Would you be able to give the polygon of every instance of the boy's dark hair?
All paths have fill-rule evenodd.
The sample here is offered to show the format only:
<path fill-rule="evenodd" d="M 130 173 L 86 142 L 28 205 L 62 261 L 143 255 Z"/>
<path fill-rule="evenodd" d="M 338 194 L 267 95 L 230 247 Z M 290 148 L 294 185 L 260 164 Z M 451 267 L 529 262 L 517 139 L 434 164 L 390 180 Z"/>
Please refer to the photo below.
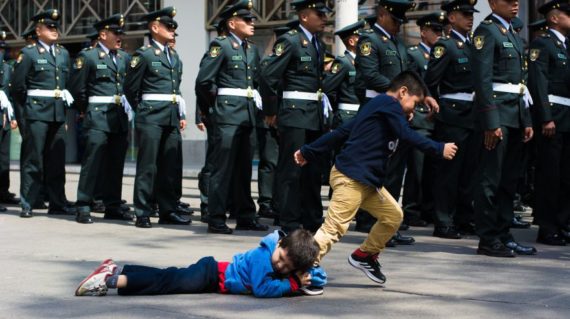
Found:
<path fill-rule="evenodd" d="M 389 86 L 388 91 L 397 91 L 403 86 L 407 87 L 410 95 L 414 95 L 424 97 L 428 95 L 428 90 L 426 85 L 420 75 L 413 71 L 404 71 L 399 74 L 391 81 Z"/>
<path fill-rule="evenodd" d="M 281 248 L 287 249 L 287 257 L 290 259 L 296 270 L 305 272 L 311 267 L 312 267 L 319 253 L 320 249 L 311 232 L 301 229 L 297 229 L 282 238 L 279 244 Z"/>

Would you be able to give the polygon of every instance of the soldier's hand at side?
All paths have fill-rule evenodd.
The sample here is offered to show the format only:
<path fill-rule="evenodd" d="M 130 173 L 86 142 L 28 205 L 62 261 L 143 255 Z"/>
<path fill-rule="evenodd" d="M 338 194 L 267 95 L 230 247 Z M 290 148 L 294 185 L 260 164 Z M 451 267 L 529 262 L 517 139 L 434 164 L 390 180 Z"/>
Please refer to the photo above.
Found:
<path fill-rule="evenodd" d="M 296 164 L 300 166 L 303 166 L 308 163 L 302 154 L 300 150 L 297 150 L 294 154 L 294 159 Z"/>
<path fill-rule="evenodd" d="M 180 120 L 179 124 L 180 126 L 180 130 L 183 131 L 184 131 L 185 127 L 186 129 L 186 124 L 187 126 L 186 120 Z"/>
<path fill-rule="evenodd" d="M 526 143 L 531 140 L 534 134 L 532 127 L 526 127 L 524 131 L 524 135 L 523 142 Z"/>
<path fill-rule="evenodd" d="M 277 125 L 277 116 L 275 115 L 271 116 L 265 116 L 265 118 L 264 120 L 266 124 L 267 125 L 271 127 L 276 127 Z"/>
<path fill-rule="evenodd" d="M 200 123 L 196 124 L 197 128 L 201 131 L 204 132 L 206 129 L 206 127 L 204 123 Z"/>
<path fill-rule="evenodd" d="M 501 128 L 496 128 L 498 129 L 490 130 L 486 130 L 484 134 L 484 145 L 487 150 L 493 150 L 496 146 L 499 141 L 503 139 L 503 136 Z"/>
<path fill-rule="evenodd" d="M 447 160 L 451 160 L 455 157 L 458 147 L 454 144 L 456 143 L 447 143 L 444 145 L 443 158 Z"/>
<path fill-rule="evenodd" d="M 6 114 L 3 114 L 2 121 L 3 119 L 2 126 L 3 127 L 5 127 L 7 120 L 7 118 Z"/>
<path fill-rule="evenodd" d="M 424 104 L 430 109 L 431 113 L 439 113 L 439 105 L 437 101 L 432 97 L 430 96 L 426 96 L 424 99 Z"/>
<path fill-rule="evenodd" d="M 12 129 L 16 129 L 18 126 L 18 124 L 16 120 L 11 120 L 10 124 L 11 128 Z"/>
<path fill-rule="evenodd" d="M 555 135 L 556 131 L 556 126 L 553 120 L 548 122 L 542 124 L 542 134 L 547 137 L 552 137 Z"/>

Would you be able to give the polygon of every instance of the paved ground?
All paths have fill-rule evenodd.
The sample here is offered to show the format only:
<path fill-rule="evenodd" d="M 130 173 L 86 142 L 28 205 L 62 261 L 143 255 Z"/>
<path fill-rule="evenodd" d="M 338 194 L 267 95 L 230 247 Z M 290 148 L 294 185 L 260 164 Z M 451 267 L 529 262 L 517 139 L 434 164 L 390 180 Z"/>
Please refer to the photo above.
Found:
<path fill-rule="evenodd" d="M 451 241 L 431 237 L 431 229 L 416 228 L 405 233 L 416 236 L 417 245 L 389 249 L 380 257 L 384 272 L 389 277 L 385 287 L 379 287 L 346 263 L 347 256 L 363 239 L 365 235 L 350 231 L 323 261 L 330 282 L 323 296 L 262 300 L 247 296 L 231 296 L 214 294 L 132 297 L 107 296 L 102 298 L 72 296 L 77 283 L 104 259 L 110 257 L 121 263 L 142 263 L 157 266 L 186 265 L 210 254 L 221 260 L 229 260 L 234 253 L 255 247 L 263 233 L 237 232 L 232 236 L 207 234 L 205 225 L 195 216 L 191 226 L 161 226 L 155 223 L 152 229 L 137 229 L 132 224 L 105 221 L 97 213 L 93 225 L 78 225 L 71 217 L 51 218 L 39 210 L 33 219 L 19 219 L 17 207 L 11 207 L 7 213 L 0 213 L 0 262 L 2 266 L 2 288 L 0 292 L 0 318 L 259 318 L 285 316 L 303 318 L 329 317 L 350 318 L 568 318 L 570 311 L 570 247 L 553 248 L 537 244 L 539 256 L 501 259 L 474 255 L 477 242 L 474 238 Z M 196 179 L 186 179 L 184 183 L 184 199 L 197 208 L 199 203 Z M 67 193 L 70 200 L 75 200 L 78 175 L 68 172 Z M 516 237 L 523 242 L 532 242 L 537 234 L 534 228 L 515 232 Z M 133 177 L 124 177 L 124 199 L 132 200 Z M 12 172 L 12 191 L 18 190 L 18 172 Z"/>

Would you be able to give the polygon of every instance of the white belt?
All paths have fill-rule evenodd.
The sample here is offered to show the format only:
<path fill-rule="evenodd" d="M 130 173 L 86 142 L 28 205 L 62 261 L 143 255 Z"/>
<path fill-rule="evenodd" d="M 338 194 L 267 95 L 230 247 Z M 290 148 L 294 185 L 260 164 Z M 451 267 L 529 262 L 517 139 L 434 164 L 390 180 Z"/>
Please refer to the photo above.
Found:
<path fill-rule="evenodd" d="M 52 90 L 32 89 L 27 91 L 27 95 L 29 96 L 42 97 L 51 97 L 57 99 L 61 98 L 69 107 L 73 102 L 74 100 L 72 96 L 68 90 L 58 90 L 60 89 Z"/>
<path fill-rule="evenodd" d="M 328 98 L 326 94 L 325 94 L 320 90 L 316 93 L 309 92 L 289 91 L 284 91 L 282 95 L 283 99 L 295 99 L 315 101 L 321 101 L 323 110 L 323 114 L 325 118 L 329 118 L 329 113 L 332 111 L 332 107 Z"/>
<path fill-rule="evenodd" d="M 459 93 L 444 94 L 440 96 L 440 98 L 445 99 L 450 99 L 454 100 L 467 101 L 472 102 L 474 99 L 474 93 L 470 93 L 458 92 Z"/>
<path fill-rule="evenodd" d="M 142 96 L 142 100 L 151 101 L 168 101 L 178 105 L 179 107 L 179 115 L 181 116 L 185 116 L 186 112 L 186 107 L 185 100 L 180 96 L 182 95 L 170 94 L 143 94 Z"/>
<path fill-rule="evenodd" d="M 558 104 L 566 106 L 570 106 L 570 98 L 563 97 L 554 95 L 548 95 L 548 99 L 550 103 Z"/>
<path fill-rule="evenodd" d="M 371 90 L 367 89 L 365 93 L 366 98 L 373 98 L 379 95 L 380 95 L 380 93 L 374 90 Z"/>
<path fill-rule="evenodd" d="M 339 110 L 352 111 L 358 111 L 360 106 L 360 104 L 341 103 L 340 103 L 338 104 L 338 108 Z"/>
<path fill-rule="evenodd" d="M 133 116 L 132 113 L 132 108 L 130 104 L 126 98 L 125 95 L 120 96 L 118 95 L 114 95 L 112 96 L 90 96 L 88 100 L 90 104 L 91 103 L 107 103 L 105 104 L 113 103 L 119 105 L 123 105 L 124 112 L 127 114 L 129 122 L 130 121 L 131 121 Z"/>
<path fill-rule="evenodd" d="M 529 91 L 527 87 L 523 84 L 513 84 L 497 83 L 493 83 L 493 91 L 500 92 L 516 94 L 518 94 L 522 96 L 524 100 L 526 109 L 527 108 L 534 103 L 533 102 L 533 101 Z"/>
<path fill-rule="evenodd" d="M 263 109 L 262 104 L 262 99 L 258 91 L 253 89 L 252 90 L 250 86 L 246 89 L 234 88 L 219 88 L 217 92 L 218 97 L 219 96 L 234 96 L 245 97 L 251 99 L 253 99 L 255 103 L 257 108 L 261 110 Z"/>

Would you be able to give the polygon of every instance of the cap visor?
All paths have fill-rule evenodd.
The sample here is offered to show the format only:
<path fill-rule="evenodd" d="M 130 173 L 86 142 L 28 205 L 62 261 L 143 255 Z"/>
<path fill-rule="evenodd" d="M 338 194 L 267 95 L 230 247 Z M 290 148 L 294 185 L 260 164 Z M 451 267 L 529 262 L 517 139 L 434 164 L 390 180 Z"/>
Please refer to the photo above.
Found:
<path fill-rule="evenodd" d="M 326 13 L 331 13 L 333 10 L 331 8 L 325 6 L 325 7 L 317 8 L 315 9 L 319 12 Z"/>

